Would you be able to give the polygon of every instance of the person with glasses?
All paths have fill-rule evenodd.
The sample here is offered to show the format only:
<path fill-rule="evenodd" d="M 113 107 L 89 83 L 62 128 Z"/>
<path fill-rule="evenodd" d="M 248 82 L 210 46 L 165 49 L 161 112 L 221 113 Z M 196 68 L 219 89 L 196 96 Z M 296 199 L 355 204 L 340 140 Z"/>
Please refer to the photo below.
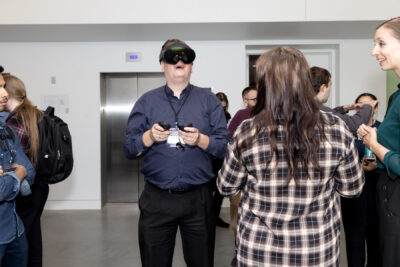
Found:
<path fill-rule="evenodd" d="M 243 89 L 242 94 L 243 103 L 246 108 L 250 107 L 254 107 L 256 103 L 257 99 L 257 91 L 256 87 L 252 86 L 250 86 Z"/>
<path fill-rule="evenodd" d="M 139 200 L 140 217 L 139 222 L 139 242 L 142 266 L 166 267 L 172 264 L 176 235 L 178 227 L 182 238 L 184 256 L 187 266 L 194 267 L 213 266 L 215 231 L 215 217 L 213 213 L 212 185 L 210 181 L 214 176 L 211 162 L 215 158 L 224 158 L 229 137 L 224 111 L 219 100 L 209 89 L 198 87 L 190 83 L 195 51 L 178 38 L 165 41 L 158 58 L 167 83 L 142 95 L 136 102 L 128 119 L 125 138 L 124 151 L 129 160 L 144 157 L 143 173 L 147 182 Z"/>

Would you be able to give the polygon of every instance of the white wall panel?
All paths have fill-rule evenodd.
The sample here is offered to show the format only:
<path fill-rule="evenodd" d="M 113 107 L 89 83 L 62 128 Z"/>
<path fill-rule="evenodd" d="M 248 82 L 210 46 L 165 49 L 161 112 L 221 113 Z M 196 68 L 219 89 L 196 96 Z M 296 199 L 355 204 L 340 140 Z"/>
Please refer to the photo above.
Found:
<path fill-rule="evenodd" d="M 135 1 L 129 0 L 60 0 L 56 1 L 50 0 L 38 0 L 34 1 L 26 0 L 17 1 L 13 0 L 2 0 L 2 10 L 8 10 L 0 18 L 0 24 L 67 24 L 120 23 L 174 23 L 203 22 L 242 22 L 289 21 L 305 21 L 305 0 L 254 0 L 250 1 L 232 0 L 190 0 L 185 1 L 179 0 L 139 0 Z"/>
<path fill-rule="evenodd" d="M 399 16 L 400 5 L 400 1 L 396 0 L 383 0 L 378 2 L 375 0 L 323 0 L 325 1 L 317 0 L 306 0 L 306 21 L 350 21 L 386 20 L 390 18 Z"/>

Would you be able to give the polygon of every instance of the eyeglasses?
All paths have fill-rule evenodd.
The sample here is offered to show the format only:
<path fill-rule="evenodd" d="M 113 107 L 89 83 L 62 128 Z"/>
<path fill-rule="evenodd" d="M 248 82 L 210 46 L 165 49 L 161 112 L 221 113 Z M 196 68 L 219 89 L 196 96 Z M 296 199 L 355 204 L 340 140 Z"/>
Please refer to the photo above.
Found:
<path fill-rule="evenodd" d="M 165 61 L 166 63 L 176 65 L 179 61 L 183 61 L 183 63 L 188 64 L 192 63 L 194 60 L 196 56 L 194 50 L 188 47 L 178 44 L 177 44 L 168 48 L 164 53 L 160 55 L 160 62 Z"/>

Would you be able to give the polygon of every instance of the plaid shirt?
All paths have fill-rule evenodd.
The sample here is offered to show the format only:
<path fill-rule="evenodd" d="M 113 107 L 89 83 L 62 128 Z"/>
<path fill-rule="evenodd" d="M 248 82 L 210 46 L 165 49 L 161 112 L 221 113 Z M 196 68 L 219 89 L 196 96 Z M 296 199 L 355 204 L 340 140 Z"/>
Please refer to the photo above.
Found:
<path fill-rule="evenodd" d="M 25 131 L 21 120 L 17 118 L 16 113 L 12 111 L 6 120 L 6 124 L 13 129 L 20 140 L 20 144 L 25 154 L 28 155 L 30 150 L 29 136 L 28 136 L 26 131 Z"/>
<path fill-rule="evenodd" d="M 281 141 L 285 134 L 283 127 L 279 127 L 278 131 L 277 144 L 279 155 L 279 163 L 273 155 L 270 165 L 265 163 L 272 157 L 267 133 L 258 135 L 256 142 L 253 146 L 242 152 L 241 161 L 238 160 L 238 149 L 236 141 L 240 144 L 247 138 L 255 134 L 253 126 L 253 119 L 245 120 L 236 131 L 233 141 L 229 145 L 225 160 L 217 181 L 218 187 L 222 195 L 231 196 L 241 191 L 242 195 L 239 206 L 237 234 L 238 266 L 317 266 L 326 267 L 339 265 L 340 210 L 339 195 L 346 197 L 354 197 L 361 193 L 364 182 L 364 176 L 360 165 L 352 134 L 341 119 L 330 113 L 321 112 L 329 123 L 325 125 L 326 140 L 321 144 L 318 154 L 318 160 L 323 174 L 310 167 L 310 180 L 302 168 L 296 169 L 299 176 L 297 186 L 293 178 L 287 185 L 288 177 L 287 164 Z"/>

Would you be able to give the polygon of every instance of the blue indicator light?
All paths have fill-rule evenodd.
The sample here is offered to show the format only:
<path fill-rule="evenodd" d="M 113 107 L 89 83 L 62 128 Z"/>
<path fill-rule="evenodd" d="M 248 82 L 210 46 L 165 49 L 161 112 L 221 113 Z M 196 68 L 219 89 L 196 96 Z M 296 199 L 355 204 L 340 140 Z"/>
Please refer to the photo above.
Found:
<path fill-rule="evenodd" d="M 138 59 L 138 55 L 131 55 L 128 57 L 132 60 L 134 60 Z"/>

